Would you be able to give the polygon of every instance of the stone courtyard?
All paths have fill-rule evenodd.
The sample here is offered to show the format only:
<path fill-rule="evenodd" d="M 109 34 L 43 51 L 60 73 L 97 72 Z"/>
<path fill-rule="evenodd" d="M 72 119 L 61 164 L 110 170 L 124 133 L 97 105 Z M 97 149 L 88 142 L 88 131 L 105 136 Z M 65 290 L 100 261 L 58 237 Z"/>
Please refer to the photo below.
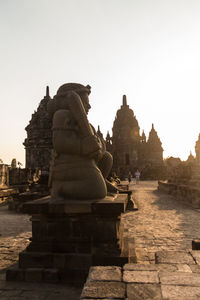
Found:
<path fill-rule="evenodd" d="M 177 263 L 176 267 L 179 268 L 180 274 L 171 276 L 169 273 L 161 274 L 161 278 L 165 283 L 164 298 L 154 298 L 157 299 L 200 299 L 200 281 L 199 264 L 195 265 L 194 261 L 198 262 L 198 256 L 194 254 L 193 267 L 186 264 L 178 263 L 178 259 L 180 259 L 180 251 L 185 250 L 188 254 L 191 250 L 192 240 L 199 239 L 200 235 L 199 231 L 200 225 L 200 210 L 191 207 L 179 202 L 173 197 L 157 191 L 157 181 L 144 181 L 137 185 L 133 181 L 130 185 L 130 189 L 134 190 L 133 195 L 139 211 L 127 211 L 123 216 L 124 230 L 126 234 L 124 237 L 131 246 L 131 251 L 134 251 L 138 264 L 143 265 L 140 271 L 150 272 L 157 271 L 152 268 L 155 263 L 155 253 L 162 251 L 175 251 L 172 258 L 168 258 L 168 263 L 171 259 L 172 264 Z M 0 299 L 22 299 L 55 299 L 62 300 L 66 299 L 75 300 L 80 298 L 82 287 L 72 287 L 64 285 L 12 282 L 5 282 L 5 272 L 6 268 L 16 263 L 18 259 L 18 253 L 22 251 L 27 245 L 31 236 L 31 226 L 30 217 L 24 214 L 8 211 L 6 206 L 0 206 Z M 129 275 L 130 285 L 134 285 L 131 280 L 131 273 L 135 272 L 138 276 L 146 274 L 143 273 L 139 274 L 135 265 L 127 264 L 124 268 L 125 276 Z M 152 299 L 147 297 L 135 298 L 133 289 L 127 299 Z M 161 255 L 156 258 L 161 261 L 162 265 L 166 258 Z M 187 281 L 183 282 L 178 280 L 183 273 Z M 184 298 L 183 291 L 189 296 Z M 173 297 L 169 294 L 173 289 Z M 180 296 L 180 288 L 182 291 L 182 296 Z M 170 268 L 166 266 L 166 272 Z M 191 295 L 187 294 L 191 289 Z M 158 276 L 155 274 L 151 273 L 152 276 Z M 175 282 L 172 289 L 173 281 Z M 141 286 L 137 284 L 134 286 Z"/>
<path fill-rule="evenodd" d="M 134 189 L 133 195 L 139 211 L 126 213 L 123 218 L 126 225 L 128 237 L 131 243 L 133 241 L 138 263 L 154 263 L 154 256 L 155 252 L 163 250 L 191 250 L 192 246 L 192 239 L 200 239 L 200 209 L 195 209 L 190 206 L 185 204 L 171 196 L 157 191 L 157 181 L 144 181 L 137 185 L 131 185 Z"/>

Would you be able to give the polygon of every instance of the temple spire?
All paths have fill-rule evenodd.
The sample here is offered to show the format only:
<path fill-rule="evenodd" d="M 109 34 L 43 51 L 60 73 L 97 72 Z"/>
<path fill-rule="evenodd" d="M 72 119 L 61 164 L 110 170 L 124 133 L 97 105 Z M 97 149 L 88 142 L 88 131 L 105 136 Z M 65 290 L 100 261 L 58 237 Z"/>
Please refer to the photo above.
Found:
<path fill-rule="evenodd" d="M 127 106 L 127 100 L 126 95 L 123 95 L 123 106 Z"/>
<path fill-rule="evenodd" d="M 100 126 L 98 125 L 97 135 L 101 137 L 102 139 L 103 137 L 103 135 L 100 129 Z"/>
<path fill-rule="evenodd" d="M 142 142 L 146 142 L 146 136 L 144 132 L 144 131 L 143 129 L 142 136 Z"/>
<path fill-rule="evenodd" d="M 108 130 L 107 132 L 106 139 L 110 139 L 110 135 Z"/>
<path fill-rule="evenodd" d="M 49 97 L 49 86 L 46 86 L 46 97 Z"/>

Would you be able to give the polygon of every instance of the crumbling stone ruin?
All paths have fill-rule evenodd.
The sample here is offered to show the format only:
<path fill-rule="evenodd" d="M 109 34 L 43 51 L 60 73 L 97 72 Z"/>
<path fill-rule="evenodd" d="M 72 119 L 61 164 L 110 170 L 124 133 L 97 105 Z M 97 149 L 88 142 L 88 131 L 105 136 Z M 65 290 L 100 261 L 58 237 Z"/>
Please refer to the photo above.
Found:
<path fill-rule="evenodd" d="M 195 145 L 195 149 L 196 155 L 195 157 L 190 153 L 187 160 L 182 162 L 180 159 L 170 158 L 168 164 L 170 167 L 170 162 L 172 166 L 167 169 L 168 181 L 159 181 L 159 185 L 158 189 L 165 192 L 173 195 L 177 197 L 180 201 L 184 201 L 190 204 L 194 207 L 199 208 L 200 206 L 200 134 Z"/>

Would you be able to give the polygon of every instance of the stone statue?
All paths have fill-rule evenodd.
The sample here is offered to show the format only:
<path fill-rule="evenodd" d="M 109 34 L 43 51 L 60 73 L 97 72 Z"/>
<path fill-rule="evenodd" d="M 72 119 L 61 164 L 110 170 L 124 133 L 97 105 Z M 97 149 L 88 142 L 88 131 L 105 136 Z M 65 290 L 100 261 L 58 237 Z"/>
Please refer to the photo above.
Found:
<path fill-rule="evenodd" d="M 107 194 L 107 185 L 105 179 L 108 176 L 112 166 L 112 157 L 110 153 L 106 151 L 105 145 L 103 139 L 97 135 L 96 131 L 88 121 L 87 116 L 88 112 L 91 107 L 89 103 L 90 86 L 86 86 L 76 83 L 68 83 L 63 85 L 59 88 L 55 97 L 48 103 L 48 111 L 53 119 L 52 125 L 53 135 L 53 157 L 50 170 L 50 175 L 51 195 L 53 200 L 82 199 L 95 199 L 104 198 Z"/>

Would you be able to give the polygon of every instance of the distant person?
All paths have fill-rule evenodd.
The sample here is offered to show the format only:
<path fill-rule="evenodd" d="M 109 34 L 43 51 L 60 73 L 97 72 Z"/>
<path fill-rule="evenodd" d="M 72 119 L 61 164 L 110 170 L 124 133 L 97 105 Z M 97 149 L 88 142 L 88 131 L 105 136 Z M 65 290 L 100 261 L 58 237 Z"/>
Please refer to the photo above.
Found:
<path fill-rule="evenodd" d="M 128 175 L 128 179 L 129 183 L 130 184 L 132 177 L 132 175 L 130 171 L 129 171 Z"/>
<path fill-rule="evenodd" d="M 139 184 L 140 177 L 140 173 L 138 169 L 135 173 L 136 184 Z"/>

